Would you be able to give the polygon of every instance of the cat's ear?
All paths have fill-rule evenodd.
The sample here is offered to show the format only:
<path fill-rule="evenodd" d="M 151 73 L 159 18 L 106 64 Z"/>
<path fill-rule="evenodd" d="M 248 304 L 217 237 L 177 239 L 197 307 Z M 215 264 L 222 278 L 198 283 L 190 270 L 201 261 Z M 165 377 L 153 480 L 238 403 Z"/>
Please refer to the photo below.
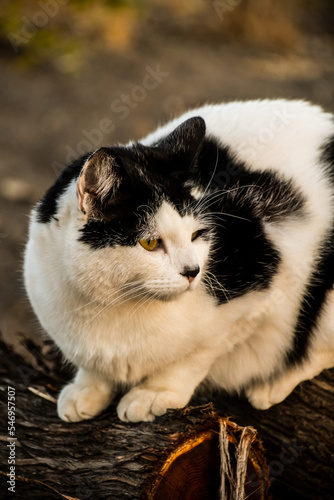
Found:
<path fill-rule="evenodd" d="M 173 154 L 178 155 L 178 157 L 182 156 L 183 161 L 190 165 L 192 164 L 195 159 L 205 137 L 206 127 L 205 120 L 201 117 L 197 116 L 197 117 L 190 118 L 180 125 L 157 145 L 168 150 Z"/>
<path fill-rule="evenodd" d="M 77 192 L 79 207 L 83 213 L 88 214 L 102 205 L 105 199 L 115 193 L 119 186 L 122 180 L 120 175 L 118 166 L 115 158 L 107 148 L 100 148 L 88 158 L 84 165 L 77 183 Z"/>

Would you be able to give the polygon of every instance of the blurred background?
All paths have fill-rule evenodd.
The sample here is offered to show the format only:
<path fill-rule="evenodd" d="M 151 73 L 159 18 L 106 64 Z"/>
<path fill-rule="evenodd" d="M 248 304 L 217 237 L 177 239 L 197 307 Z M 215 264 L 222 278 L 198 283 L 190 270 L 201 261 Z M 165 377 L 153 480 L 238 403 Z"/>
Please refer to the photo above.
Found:
<path fill-rule="evenodd" d="M 38 339 L 40 330 L 26 300 L 21 278 L 22 258 L 30 210 L 66 164 L 79 155 L 103 145 L 139 139 L 158 125 L 192 107 L 211 102 L 270 97 L 300 98 L 313 101 L 334 112 L 334 3 L 330 0 L 93 0 L 1 0 L 0 19 L 0 167 L 1 171 L 0 186 L 0 328 L 6 341 L 18 345 L 23 336 Z"/>

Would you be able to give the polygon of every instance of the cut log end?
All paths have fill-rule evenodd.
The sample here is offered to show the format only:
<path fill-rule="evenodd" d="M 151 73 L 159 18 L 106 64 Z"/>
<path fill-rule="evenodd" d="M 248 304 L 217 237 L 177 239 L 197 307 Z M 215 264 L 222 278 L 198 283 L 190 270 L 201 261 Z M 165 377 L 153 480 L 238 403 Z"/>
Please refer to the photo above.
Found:
<path fill-rule="evenodd" d="M 193 499 L 200 500 L 246 499 L 250 496 L 257 500 L 268 499 L 269 479 L 269 469 L 265 461 L 263 447 L 256 435 L 256 431 L 250 427 L 241 427 L 227 419 L 213 413 L 201 422 L 166 455 L 165 454 L 146 484 L 142 498 L 150 500 L 189 500 Z"/>

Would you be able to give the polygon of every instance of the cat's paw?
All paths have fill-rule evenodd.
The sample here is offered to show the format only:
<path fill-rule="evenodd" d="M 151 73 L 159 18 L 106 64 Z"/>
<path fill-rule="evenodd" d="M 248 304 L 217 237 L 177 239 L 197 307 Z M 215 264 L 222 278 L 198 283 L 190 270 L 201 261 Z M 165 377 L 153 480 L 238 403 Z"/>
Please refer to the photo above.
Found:
<path fill-rule="evenodd" d="M 117 411 L 119 418 L 123 421 L 128 422 L 151 421 L 155 420 L 155 416 L 160 416 L 164 414 L 168 408 L 181 408 L 186 405 L 188 401 L 181 394 L 171 391 L 158 391 L 137 387 L 135 387 L 122 398 L 118 406 Z"/>
<path fill-rule="evenodd" d="M 268 409 L 272 406 L 281 402 L 288 396 L 293 389 L 293 387 L 286 387 L 282 384 L 277 384 L 264 384 L 252 387 L 246 391 L 246 395 L 249 401 L 253 407 L 260 410 L 264 410 Z"/>
<path fill-rule="evenodd" d="M 254 408 L 261 410 L 265 410 L 271 407 L 273 403 L 270 402 L 270 394 L 271 388 L 269 384 L 263 384 L 262 386 L 256 386 L 251 388 L 246 391 L 246 396 L 247 398 Z"/>
<path fill-rule="evenodd" d="M 59 417 L 66 422 L 76 422 L 87 419 L 91 419 L 101 413 L 110 403 L 112 399 L 112 394 L 102 389 L 97 385 L 87 386 L 81 386 L 75 383 L 71 383 L 63 388 L 58 398 L 57 407 Z"/>

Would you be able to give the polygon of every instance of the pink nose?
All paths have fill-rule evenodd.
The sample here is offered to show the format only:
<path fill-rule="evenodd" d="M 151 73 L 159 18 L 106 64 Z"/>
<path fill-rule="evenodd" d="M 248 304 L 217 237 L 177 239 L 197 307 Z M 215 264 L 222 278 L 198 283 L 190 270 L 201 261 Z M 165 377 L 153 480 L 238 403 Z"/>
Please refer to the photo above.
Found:
<path fill-rule="evenodd" d="M 189 283 L 193 282 L 200 270 L 200 269 L 198 266 L 194 268 L 189 267 L 185 267 L 181 275 L 187 277 L 189 282 Z"/>

